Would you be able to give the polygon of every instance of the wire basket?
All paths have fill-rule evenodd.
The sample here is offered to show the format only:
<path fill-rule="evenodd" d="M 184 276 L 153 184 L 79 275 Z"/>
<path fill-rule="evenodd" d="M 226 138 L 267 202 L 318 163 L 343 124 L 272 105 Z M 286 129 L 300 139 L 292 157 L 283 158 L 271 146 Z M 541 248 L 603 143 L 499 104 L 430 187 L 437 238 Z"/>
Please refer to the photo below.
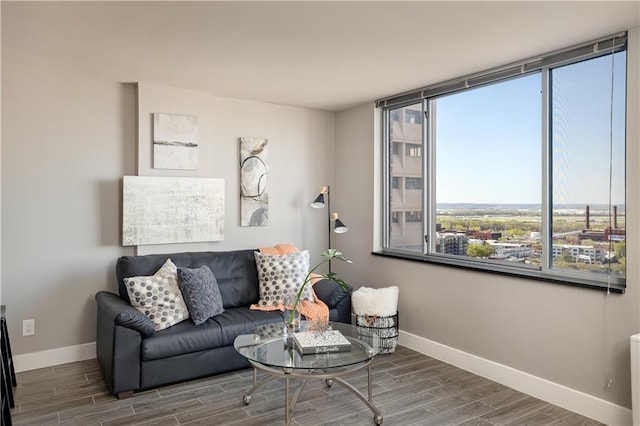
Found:
<path fill-rule="evenodd" d="M 356 325 L 358 329 L 358 333 L 363 336 L 369 337 L 376 336 L 379 338 L 380 342 L 381 353 L 390 353 L 394 352 L 398 341 L 399 330 L 398 323 L 398 311 L 394 316 L 361 315 L 356 315 Z"/>

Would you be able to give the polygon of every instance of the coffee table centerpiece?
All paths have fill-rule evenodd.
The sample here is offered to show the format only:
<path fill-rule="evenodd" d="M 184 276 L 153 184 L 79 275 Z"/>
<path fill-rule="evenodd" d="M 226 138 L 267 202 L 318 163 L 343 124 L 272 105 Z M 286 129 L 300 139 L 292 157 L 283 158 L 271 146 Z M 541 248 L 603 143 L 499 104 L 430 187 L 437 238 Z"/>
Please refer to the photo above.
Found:
<path fill-rule="evenodd" d="M 350 292 L 351 288 L 346 282 L 338 277 L 335 272 L 329 271 L 328 273 L 320 274 L 316 272 L 320 267 L 326 263 L 330 264 L 331 260 L 339 260 L 343 262 L 351 264 L 352 260 L 347 257 L 341 252 L 335 249 L 329 248 L 321 253 L 322 259 L 319 263 L 309 270 L 306 275 L 293 300 L 285 300 L 285 310 L 284 321 L 287 333 L 293 332 L 298 330 L 299 326 L 300 316 L 298 310 L 301 298 L 305 288 L 313 279 L 324 278 L 332 280 L 339 284 L 343 290 Z"/>
<path fill-rule="evenodd" d="M 295 347 L 301 354 L 314 354 L 340 352 L 350 351 L 352 346 L 350 341 L 338 330 L 334 330 L 330 327 L 321 331 L 303 331 L 294 333 L 293 340 Z"/>

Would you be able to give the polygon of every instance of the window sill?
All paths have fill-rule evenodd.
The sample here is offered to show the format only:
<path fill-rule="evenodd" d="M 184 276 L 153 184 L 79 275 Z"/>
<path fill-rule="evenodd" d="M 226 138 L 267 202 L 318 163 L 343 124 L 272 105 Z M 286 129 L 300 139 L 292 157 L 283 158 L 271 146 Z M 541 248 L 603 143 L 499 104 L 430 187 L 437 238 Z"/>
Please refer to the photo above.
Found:
<path fill-rule="evenodd" d="M 610 293 L 625 294 L 625 288 L 624 284 L 612 283 L 608 289 L 607 284 L 599 281 L 579 278 L 555 276 L 546 275 L 536 269 L 518 269 L 504 265 L 494 265 L 488 264 L 470 265 L 450 259 L 403 253 L 374 251 L 372 255 L 416 262 L 432 264 L 442 266 L 475 271 L 482 273 L 489 273 L 503 275 L 525 279 L 540 281 L 564 285 L 591 289 L 605 292 L 609 289 Z"/>

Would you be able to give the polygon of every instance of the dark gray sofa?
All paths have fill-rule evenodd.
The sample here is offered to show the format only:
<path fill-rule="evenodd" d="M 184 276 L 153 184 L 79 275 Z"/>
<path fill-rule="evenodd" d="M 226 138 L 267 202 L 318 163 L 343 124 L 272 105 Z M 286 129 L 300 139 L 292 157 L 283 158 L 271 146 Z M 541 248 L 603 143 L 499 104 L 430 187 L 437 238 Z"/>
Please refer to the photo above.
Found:
<path fill-rule="evenodd" d="M 120 295 L 105 291 L 98 292 L 95 297 L 97 304 L 97 356 L 110 391 L 119 397 L 129 396 L 135 391 L 156 387 L 167 384 L 231 371 L 248 367 L 248 362 L 234 350 L 233 343 L 235 337 L 247 329 L 260 325 L 282 321 L 281 311 L 266 312 L 249 309 L 249 305 L 257 302 L 259 298 L 258 278 L 253 249 L 222 252 L 187 252 L 170 254 L 120 257 L 115 266 Z M 130 305 L 123 279 L 127 277 L 153 275 L 169 257 L 178 267 L 196 268 L 205 264 L 214 272 L 226 311 L 197 326 L 189 319 L 161 331 L 154 331 L 152 323 L 146 316 Z M 327 304 L 330 310 L 330 321 L 351 323 L 351 295 L 335 282 L 325 279 L 313 285 L 317 296 Z"/>

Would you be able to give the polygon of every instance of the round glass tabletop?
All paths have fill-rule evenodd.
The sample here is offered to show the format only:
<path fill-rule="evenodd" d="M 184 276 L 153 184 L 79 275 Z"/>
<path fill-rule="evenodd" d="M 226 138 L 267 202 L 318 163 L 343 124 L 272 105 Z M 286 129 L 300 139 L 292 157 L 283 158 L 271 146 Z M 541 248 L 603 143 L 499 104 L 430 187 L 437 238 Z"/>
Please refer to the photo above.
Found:
<path fill-rule="evenodd" d="M 290 369 L 328 369 L 344 367 L 368 361 L 380 352 L 380 339 L 376 336 L 369 336 L 367 332 L 349 324 L 330 322 L 328 330 L 338 330 L 351 344 L 349 348 L 339 352 L 331 352 L 304 354 L 293 345 L 292 337 L 284 335 L 284 322 L 279 322 L 260 326 L 249 330 L 240 335 L 235 339 L 234 344 L 236 351 L 249 360 L 266 366 Z M 303 321 L 301 325 L 301 332 L 307 331 L 308 322 Z"/>

